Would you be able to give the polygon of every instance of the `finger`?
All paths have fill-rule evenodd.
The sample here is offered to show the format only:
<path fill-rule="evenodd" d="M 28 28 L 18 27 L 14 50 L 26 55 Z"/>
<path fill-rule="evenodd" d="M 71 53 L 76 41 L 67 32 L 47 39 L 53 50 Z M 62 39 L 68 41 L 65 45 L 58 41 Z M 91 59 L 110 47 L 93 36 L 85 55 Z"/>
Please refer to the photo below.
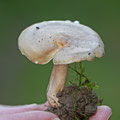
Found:
<path fill-rule="evenodd" d="M 43 110 L 47 109 L 49 104 L 47 103 L 40 105 L 35 104 L 20 106 L 0 106 L 0 115 L 8 114 L 12 114 L 17 113 L 29 111 L 36 111 Z"/>
<path fill-rule="evenodd" d="M 112 115 L 112 111 L 110 107 L 106 106 L 99 106 L 95 115 L 89 118 L 89 120 L 109 120 L 110 116 Z"/>
<path fill-rule="evenodd" d="M 28 112 L 20 113 L 12 114 L 4 115 L 0 115 L 0 120 L 56 120 L 54 119 L 58 120 L 60 119 L 56 119 L 57 117 L 57 116 L 53 114 L 48 112 L 38 111 L 30 111 Z"/>
<path fill-rule="evenodd" d="M 44 107 L 50 107 L 50 103 L 49 105 L 48 101 L 42 105 L 46 106 Z"/>

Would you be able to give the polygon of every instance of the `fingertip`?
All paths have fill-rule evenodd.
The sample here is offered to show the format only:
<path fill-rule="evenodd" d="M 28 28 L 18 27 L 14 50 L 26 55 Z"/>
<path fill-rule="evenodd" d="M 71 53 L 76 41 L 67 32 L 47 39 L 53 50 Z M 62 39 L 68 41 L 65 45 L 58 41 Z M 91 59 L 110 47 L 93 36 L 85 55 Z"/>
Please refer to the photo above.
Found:
<path fill-rule="evenodd" d="M 99 106 L 95 115 L 89 118 L 89 120 L 108 120 L 112 114 L 112 109 L 109 107 L 105 105 L 103 106 Z"/>
<path fill-rule="evenodd" d="M 44 104 L 48 106 L 50 106 L 47 100 Z"/>
<path fill-rule="evenodd" d="M 98 109 L 102 109 L 103 111 L 103 109 L 107 112 L 111 112 L 112 114 L 112 109 L 108 106 L 104 105 L 102 106 L 98 106 Z"/>

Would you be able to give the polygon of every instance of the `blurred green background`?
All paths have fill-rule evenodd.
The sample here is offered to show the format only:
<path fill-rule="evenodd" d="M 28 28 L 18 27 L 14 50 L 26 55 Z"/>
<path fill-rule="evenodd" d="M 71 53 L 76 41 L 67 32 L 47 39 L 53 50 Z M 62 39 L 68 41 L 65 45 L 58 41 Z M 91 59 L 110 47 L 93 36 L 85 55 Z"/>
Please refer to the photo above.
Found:
<path fill-rule="evenodd" d="M 28 26 L 34 23 L 43 21 L 48 20 L 73 20 L 71 21 L 79 20 L 81 23 L 89 26 L 99 33 L 103 40 L 105 44 L 105 48 L 106 52 L 105 57 L 101 59 L 96 59 L 92 62 L 84 62 L 86 69 L 86 73 L 92 80 L 97 82 L 100 87 L 97 91 L 98 95 L 104 98 L 104 104 L 108 105 L 112 108 L 113 112 L 112 120 L 116 120 L 120 119 L 120 74 L 119 70 L 120 66 L 120 9 L 120 0 L 58 0 L 0 0 L 0 104 L 18 105 L 19 104 L 42 103 L 46 101 L 46 91 L 50 76 L 53 64 L 52 65 L 52 61 L 45 65 L 36 65 L 31 62 L 22 55 L 18 49 L 17 42 L 18 37 L 21 31 Z M 72 71 L 69 71 L 67 81 L 71 80 L 73 75 Z"/>

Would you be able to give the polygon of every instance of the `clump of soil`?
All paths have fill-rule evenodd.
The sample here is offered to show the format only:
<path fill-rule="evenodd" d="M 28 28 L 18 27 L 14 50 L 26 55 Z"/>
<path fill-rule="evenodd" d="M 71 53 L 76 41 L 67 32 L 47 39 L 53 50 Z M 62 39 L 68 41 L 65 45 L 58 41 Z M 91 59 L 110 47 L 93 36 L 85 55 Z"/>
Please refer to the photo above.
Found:
<path fill-rule="evenodd" d="M 54 108 L 50 107 L 46 110 L 53 113 L 57 115 L 62 120 L 87 120 L 85 119 L 95 114 L 97 109 L 98 98 L 94 92 L 90 89 L 86 87 L 82 87 L 78 89 L 78 87 L 74 85 L 71 86 L 65 87 L 62 92 L 58 93 L 57 96 L 59 98 L 59 102 L 61 105 L 60 107 L 56 108 Z"/>

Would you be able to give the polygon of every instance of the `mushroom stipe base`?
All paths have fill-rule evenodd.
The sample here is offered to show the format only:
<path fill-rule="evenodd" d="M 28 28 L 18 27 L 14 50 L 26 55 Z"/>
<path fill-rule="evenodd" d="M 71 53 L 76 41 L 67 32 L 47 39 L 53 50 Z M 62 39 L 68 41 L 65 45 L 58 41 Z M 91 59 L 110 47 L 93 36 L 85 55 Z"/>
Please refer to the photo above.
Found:
<path fill-rule="evenodd" d="M 62 120 L 88 120 L 89 117 L 95 114 L 97 109 L 97 105 L 99 102 L 97 95 L 89 88 L 87 87 L 82 87 L 78 88 L 78 86 L 74 85 L 70 85 L 72 86 L 65 87 L 61 92 L 57 94 L 57 96 L 59 100 L 58 102 L 62 105 L 61 106 L 57 108 L 50 107 L 46 110 L 53 113 L 57 115 L 58 115 L 58 117 Z"/>

